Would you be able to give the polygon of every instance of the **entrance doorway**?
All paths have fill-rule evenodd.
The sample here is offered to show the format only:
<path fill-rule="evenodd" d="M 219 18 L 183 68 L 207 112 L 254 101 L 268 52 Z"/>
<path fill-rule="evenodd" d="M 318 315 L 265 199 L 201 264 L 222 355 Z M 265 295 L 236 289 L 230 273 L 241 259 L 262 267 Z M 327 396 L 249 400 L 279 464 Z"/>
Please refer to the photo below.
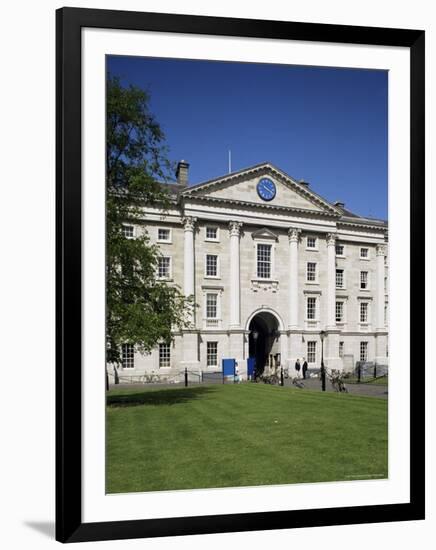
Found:
<path fill-rule="evenodd" d="M 271 313 L 263 310 L 254 316 L 249 325 L 249 357 L 254 357 L 256 362 L 255 366 L 256 376 L 259 376 L 266 372 L 271 375 L 280 365 L 280 351 L 279 340 L 280 336 L 278 319 Z"/>

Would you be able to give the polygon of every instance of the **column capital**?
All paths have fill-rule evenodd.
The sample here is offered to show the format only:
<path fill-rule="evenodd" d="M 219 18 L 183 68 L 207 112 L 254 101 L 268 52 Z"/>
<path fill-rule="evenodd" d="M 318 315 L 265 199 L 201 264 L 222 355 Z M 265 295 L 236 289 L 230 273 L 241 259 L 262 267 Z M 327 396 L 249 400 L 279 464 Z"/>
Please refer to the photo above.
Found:
<path fill-rule="evenodd" d="M 335 246 L 337 238 L 337 234 L 335 233 L 328 233 L 326 236 L 327 247 L 328 246 Z"/>
<path fill-rule="evenodd" d="M 242 222 L 234 221 L 230 221 L 229 224 L 229 230 L 230 236 L 235 236 L 239 238 L 242 225 L 243 225 Z"/>
<path fill-rule="evenodd" d="M 195 225 L 197 221 L 197 218 L 188 216 L 182 218 L 182 223 L 184 226 L 184 230 L 193 232 L 195 228 Z"/>
<path fill-rule="evenodd" d="M 376 255 L 379 256 L 385 256 L 386 254 L 386 245 L 382 244 L 378 244 L 376 247 Z"/>
<path fill-rule="evenodd" d="M 299 242 L 301 231 L 301 229 L 292 227 L 291 226 L 288 230 L 288 237 L 290 242 Z"/>

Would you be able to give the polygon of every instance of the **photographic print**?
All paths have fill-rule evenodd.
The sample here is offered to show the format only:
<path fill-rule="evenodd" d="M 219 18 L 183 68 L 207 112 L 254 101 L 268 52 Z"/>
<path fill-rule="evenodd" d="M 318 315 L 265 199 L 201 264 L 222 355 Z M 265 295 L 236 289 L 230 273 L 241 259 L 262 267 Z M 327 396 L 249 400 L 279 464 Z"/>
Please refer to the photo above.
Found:
<path fill-rule="evenodd" d="M 389 281 L 388 194 L 388 71 L 361 69 L 107 55 L 106 60 L 106 493 L 124 493 L 388 479 Z"/>
<path fill-rule="evenodd" d="M 424 319 L 421 264 L 424 257 L 424 31 L 416 30 L 102 10 L 57 9 L 57 282 L 56 539 L 68 542 L 214 533 L 424 519 L 424 372 L 414 376 L 415 365 L 424 365 L 423 332 L 414 319 Z"/>

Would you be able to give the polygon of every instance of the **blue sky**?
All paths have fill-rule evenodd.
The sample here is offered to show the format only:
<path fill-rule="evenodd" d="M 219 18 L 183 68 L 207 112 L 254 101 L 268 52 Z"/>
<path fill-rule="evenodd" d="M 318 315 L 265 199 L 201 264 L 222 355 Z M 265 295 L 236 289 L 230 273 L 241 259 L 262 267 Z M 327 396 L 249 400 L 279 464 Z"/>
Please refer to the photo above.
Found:
<path fill-rule="evenodd" d="M 345 202 L 346 207 L 358 214 L 387 219 L 387 112 L 388 74 L 384 71 L 221 62 L 161 59 L 134 57 L 108 57 L 108 70 L 121 78 L 123 84 L 134 84 L 148 90 L 151 95 L 151 109 L 165 132 L 171 160 L 184 159 L 190 163 L 190 183 L 194 184 L 226 174 L 228 170 L 228 149 L 232 151 L 232 171 L 238 170 L 267 160 L 295 178 L 307 180 L 313 189 L 328 200 Z"/>

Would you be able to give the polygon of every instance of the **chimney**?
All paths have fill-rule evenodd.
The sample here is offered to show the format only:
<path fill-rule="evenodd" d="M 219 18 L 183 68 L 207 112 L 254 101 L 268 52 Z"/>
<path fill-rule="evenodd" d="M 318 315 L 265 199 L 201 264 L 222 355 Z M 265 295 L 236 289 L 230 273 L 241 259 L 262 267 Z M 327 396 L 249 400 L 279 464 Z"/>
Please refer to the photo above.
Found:
<path fill-rule="evenodd" d="M 188 179 L 189 163 L 183 160 L 182 160 L 178 162 L 176 171 L 176 175 L 177 181 L 179 186 L 184 187 L 186 187 L 188 183 Z"/>
<path fill-rule="evenodd" d="M 334 204 L 334 206 L 338 207 L 343 209 L 345 207 L 345 203 L 344 202 L 336 201 Z"/>

